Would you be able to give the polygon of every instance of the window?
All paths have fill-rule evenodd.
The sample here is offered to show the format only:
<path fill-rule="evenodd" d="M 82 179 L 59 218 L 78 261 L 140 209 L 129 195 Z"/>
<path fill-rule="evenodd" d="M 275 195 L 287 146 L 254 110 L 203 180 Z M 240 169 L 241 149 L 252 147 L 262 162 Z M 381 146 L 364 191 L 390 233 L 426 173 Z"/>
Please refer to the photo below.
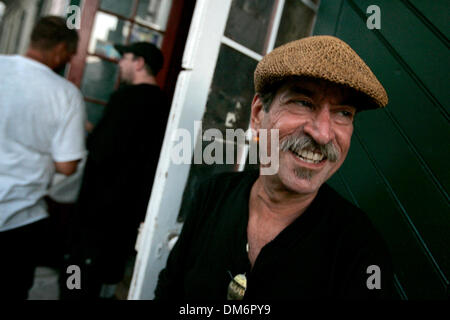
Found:
<path fill-rule="evenodd" d="M 6 7 L 4 3 L 1 0 L 0 3 L 0 26 L 1 24 L 3 15 Z"/>
<path fill-rule="evenodd" d="M 102 118 L 102 108 L 98 107 L 106 104 L 110 95 L 119 85 L 119 73 L 118 62 L 121 56 L 114 48 L 114 44 L 127 44 L 140 41 L 150 42 L 161 48 L 172 2 L 171 0 L 132 0 L 128 1 L 108 0 L 97 1 L 98 7 L 95 16 L 87 51 L 83 76 L 81 80 L 81 89 L 87 103 L 88 121 L 95 125 Z M 86 1 L 84 5 L 89 5 L 94 9 L 93 1 Z"/>

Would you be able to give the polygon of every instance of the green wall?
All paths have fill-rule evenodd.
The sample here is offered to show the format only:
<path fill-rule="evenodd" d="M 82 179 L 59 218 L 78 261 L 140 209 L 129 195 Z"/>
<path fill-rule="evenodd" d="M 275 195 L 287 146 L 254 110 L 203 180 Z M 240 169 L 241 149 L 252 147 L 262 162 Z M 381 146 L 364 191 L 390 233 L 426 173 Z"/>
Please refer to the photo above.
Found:
<path fill-rule="evenodd" d="M 345 197 L 366 211 L 389 245 L 393 257 L 396 276 L 396 285 L 399 296 L 404 299 L 449 299 L 450 255 L 450 216 L 448 192 L 450 184 L 450 171 L 448 166 L 450 137 L 449 122 L 449 26 L 449 2 L 445 0 L 322 0 L 314 33 L 334 35 L 346 41 L 367 63 L 387 90 L 389 97 L 389 103 L 386 109 L 360 113 L 356 120 L 351 150 L 345 163 L 338 173 L 330 180 L 330 184 Z M 366 26 L 366 8 L 371 5 L 378 5 L 381 10 L 381 30 L 369 30 Z"/>

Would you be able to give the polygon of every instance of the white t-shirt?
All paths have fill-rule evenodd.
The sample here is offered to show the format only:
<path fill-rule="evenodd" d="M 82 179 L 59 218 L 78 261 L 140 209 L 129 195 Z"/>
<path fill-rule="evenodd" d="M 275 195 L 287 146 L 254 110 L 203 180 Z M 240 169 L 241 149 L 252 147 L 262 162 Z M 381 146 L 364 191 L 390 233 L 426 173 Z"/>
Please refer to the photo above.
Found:
<path fill-rule="evenodd" d="M 66 162 L 80 159 L 86 154 L 84 138 L 85 105 L 80 91 L 71 83 L 55 73 L 45 65 L 31 59 L 20 56 L 0 56 L 0 232 L 20 227 L 35 222 L 48 216 L 46 205 L 43 199 L 47 192 L 55 171 L 54 162 Z"/>

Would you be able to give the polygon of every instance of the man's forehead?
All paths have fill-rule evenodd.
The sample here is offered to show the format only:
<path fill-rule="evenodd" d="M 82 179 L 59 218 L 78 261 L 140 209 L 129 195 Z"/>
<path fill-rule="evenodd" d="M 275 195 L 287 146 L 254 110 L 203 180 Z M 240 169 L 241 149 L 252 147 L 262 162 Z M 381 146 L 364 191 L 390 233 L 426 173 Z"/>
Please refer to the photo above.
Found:
<path fill-rule="evenodd" d="M 319 95 L 331 95 L 335 97 L 344 99 L 350 96 L 353 92 L 350 88 L 328 81 L 322 79 L 306 78 L 298 78 L 294 79 L 290 79 L 286 80 L 280 88 L 278 92 L 283 91 L 289 94 L 298 94 L 305 95 L 311 97 Z"/>
<path fill-rule="evenodd" d="M 330 90 L 334 92 L 338 92 L 344 95 L 350 94 L 351 89 L 342 85 L 321 79 L 307 78 L 299 78 L 295 79 L 289 79 L 285 82 L 283 86 L 285 90 L 288 90 L 293 92 L 308 93 L 314 94 L 315 93 L 324 92 Z"/>

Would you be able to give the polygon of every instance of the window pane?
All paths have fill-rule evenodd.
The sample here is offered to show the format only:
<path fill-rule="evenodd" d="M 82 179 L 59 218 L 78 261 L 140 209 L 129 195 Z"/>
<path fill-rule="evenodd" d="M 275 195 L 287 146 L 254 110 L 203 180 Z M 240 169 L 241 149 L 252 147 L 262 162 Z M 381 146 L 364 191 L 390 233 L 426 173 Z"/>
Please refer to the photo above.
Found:
<path fill-rule="evenodd" d="M 1 0 L 0 2 L 0 22 L 1 24 L 3 13 L 4 15 L 4 11 L 6 6 Z"/>
<path fill-rule="evenodd" d="M 117 64 L 102 60 L 96 57 L 88 57 L 84 73 L 81 89 L 85 96 L 106 102 L 113 90 L 118 76 L 118 68 Z"/>
<path fill-rule="evenodd" d="M 217 128 L 225 135 L 227 128 L 242 128 L 245 132 L 248 128 L 250 116 L 250 108 L 254 93 L 253 80 L 253 74 L 258 62 L 224 45 L 222 45 L 220 50 L 212 85 L 210 91 L 205 113 L 203 119 L 203 129 L 212 128 Z"/>
<path fill-rule="evenodd" d="M 131 16 L 133 7 L 134 0 L 102 0 L 100 4 L 100 8 L 122 16 L 129 17 Z"/>
<path fill-rule="evenodd" d="M 250 115 L 250 109 L 254 91 L 253 86 L 253 73 L 258 62 L 224 45 L 222 45 L 220 50 L 212 85 L 211 86 L 202 125 L 203 134 L 208 129 L 219 129 L 223 135 L 223 140 L 206 141 L 202 141 L 202 148 L 203 156 L 208 155 L 215 156 L 215 154 L 209 154 L 215 145 L 222 149 L 223 159 L 223 164 L 196 164 L 192 161 L 188 182 L 184 193 L 182 206 L 188 206 L 193 202 L 191 197 L 195 195 L 193 191 L 204 178 L 217 173 L 236 171 L 239 165 L 237 163 L 238 155 L 242 154 L 243 145 L 237 145 L 237 139 L 226 141 L 226 129 L 242 129 L 244 133 L 248 130 Z M 227 147 L 232 147 L 234 164 L 226 164 L 227 154 Z M 178 221 L 183 221 L 185 217 L 180 215 Z M 209 145 L 209 149 L 204 151 Z"/>
<path fill-rule="evenodd" d="M 110 58 L 120 58 L 119 53 L 113 48 L 113 44 L 119 43 L 120 44 L 125 44 L 130 28 L 130 23 L 114 16 L 98 12 L 94 24 L 89 46 L 89 53 L 94 53 L 104 55 Z"/>
<path fill-rule="evenodd" d="M 275 47 L 277 47 L 288 42 L 302 38 L 311 35 L 315 14 L 311 9 L 304 5 L 301 1 L 295 0 L 286 0 L 276 41 Z"/>
<path fill-rule="evenodd" d="M 84 102 L 86 103 L 87 117 L 89 122 L 95 126 L 97 125 L 100 120 L 103 116 L 103 111 L 104 113 L 105 106 L 98 104 L 90 102 Z"/>
<path fill-rule="evenodd" d="M 264 54 L 264 48 L 268 39 L 268 35 L 272 13 L 274 9 L 275 1 L 273 0 L 233 0 L 225 32 L 225 36 L 256 52 L 260 54 Z"/>
<path fill-rule="evenodd" d="M 131 35 L 130 39 L 130 43 L 142 41 L 149 42 L 154 44 L 160 48 L 162 44 L 163 36 L 161 33 L 151 30 L 147 28 L 136 25 L 134 25 Z"/>
<path fill-rule="evenodd" d="M 172 0 L 140 0 L 139 3 L 136 18 L 135 18 L 138 22 L 152 26 L 159 30 L 165 31 L 166 27 L 168 18 L 172 3 Z"/>

